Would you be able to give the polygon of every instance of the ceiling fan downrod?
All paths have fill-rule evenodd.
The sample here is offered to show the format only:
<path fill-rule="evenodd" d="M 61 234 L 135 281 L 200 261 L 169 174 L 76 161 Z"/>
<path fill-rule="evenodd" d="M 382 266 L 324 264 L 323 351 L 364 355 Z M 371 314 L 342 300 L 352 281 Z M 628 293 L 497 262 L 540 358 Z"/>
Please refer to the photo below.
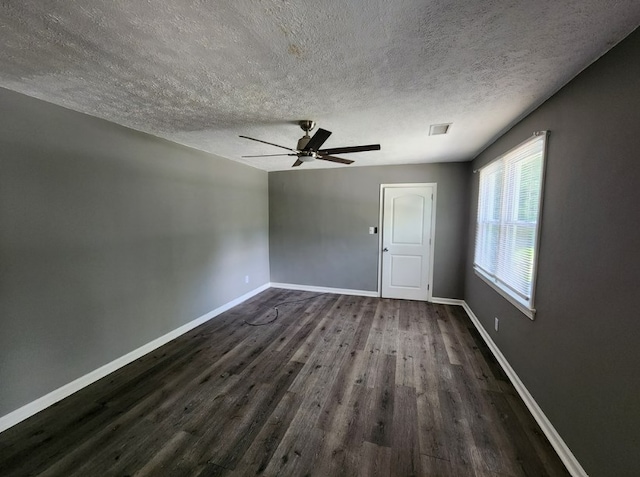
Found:
<path fill-rule="evenodd" d="M 303 151 L 311 139 L 309 132 L 315 127 L 316 123 L 311 120 L 299 120 L 299 125 L 305 133 L 303 137 L 299 139 L 297 145 L 298 155 L 299 159 L 303 162 L 311 161 L 315 158 L 315 154 L 311 151 Z"/>

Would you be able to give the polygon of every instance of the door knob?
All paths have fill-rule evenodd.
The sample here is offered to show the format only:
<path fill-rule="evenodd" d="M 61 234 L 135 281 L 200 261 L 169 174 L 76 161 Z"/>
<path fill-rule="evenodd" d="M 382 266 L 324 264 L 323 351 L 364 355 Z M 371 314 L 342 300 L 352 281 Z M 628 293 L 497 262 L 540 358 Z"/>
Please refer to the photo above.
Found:
<path fill-rule="evenodd" d="M 387 252 L 388 250 L 388 249 L 386 246 L 384 249 L 383 247 L 383 252 Z"/>

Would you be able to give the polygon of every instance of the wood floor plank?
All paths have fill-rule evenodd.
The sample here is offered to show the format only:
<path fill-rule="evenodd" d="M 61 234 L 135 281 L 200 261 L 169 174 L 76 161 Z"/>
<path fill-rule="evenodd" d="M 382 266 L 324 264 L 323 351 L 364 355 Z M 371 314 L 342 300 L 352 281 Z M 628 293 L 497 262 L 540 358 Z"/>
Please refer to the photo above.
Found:
<path fill-rule="evenodd" d="M 417 401 L 415 388 L 403 386 L 395 386 L 395 400 L 391 452 L 391 463 L 390 472 L 391 476 L 406 477 L 417 477 L 422 475 L 417 420 L 418 422 Z"/>
<path fill-rule="evenodd" d="M 292 338 L 298 335 L 299 332 L 315 319 L 318 314 L 322 314 L 324 309 L 331 307 L 336 299 L 331 296 L 333 295 L 326 294 L 323 296 L 319 296 L 315 299 L 311 300 L 308 305 L 298 319 L 295 320 L 294 326 L 289 329 L 287 333 L 283 333 L 279 340 L 279 344 L 275 351 L 281 352 Z"/>
<path fill-rule="evenodd" d="M 411 332 L 405 331 L 397 331 L 397 343 L 396 347 L 397 351 L 396 368 L 395 379 L 396 377 L 396 385 L 416 388 L 415 367 L 415 361 L 414 357 L 420 344 L 413 341 L 418 340 L 422 337 Z"/>
<path fill-rule="evenodd" d="M 448 320 L 437 319 L 437 322 L 440 329 L 440 335 L 444 343 L 445 348 L 450 364 L 457 365 L 462 365 L 463 361 L 460 356 L 459 347 L 457 340 Z"/>
<path fill-rule="evenodd" d="M 309 356 L 315 349 L 316 344 L 322 340 L 322 338 L 326 333 L 327 328 L 332 322 L 332 314 L 334 310 L 339 310 L 339 308 L 345 299 L 344 296 L 340 296 L 334 301 L 330 302 L 325 306 L 329 309 L 324 313 L 322 313 L 326 308 L 324 308 L 318 312 L 319 320 L 314 323 L 314 330 L 308 337 L 300 348 L 296 352 L 291 359 L 305 364 Z"/>
<path fill-rule="evenodd" d="M 482 469 L 489 472 L 506 474 L 515 476 L 522 475 L 518 466 L 514 465 L 513 454 L 509 455 L 511 448 L 510 442 L 504 439 L 503 433 L 497 432 L 495 424 L 501 419 L 494 407 L 490 406 L 490 397 L 477 380 L 471 369 L 464 367 L 458 367 L 452 371 L 457 375 L 459 384 L 457 388 L 461 398 L 461 406 L 462 414 L 468 423 L 473 439 L 475 452 L 474 457 L 477 462 L 481 462 Z"/>
<path fill-rule="evenodd" d="M 421 453 L 441 460 L 449 460 L 450 442 L 449 431 L 444 427 L 439 400 L 439 395 L 435 390 L 417 395 L 418 429 L 419 444 Z"/>
<path fill-rule="evenodd" d="M 269 362 L 261 361 L 251 373 L 248 369 L 246 377 L 229 389 L 225 395 L 220 397 L 214 409 L 210 409 L 205 405 L 201 406 L 204 412 L 194 412 L 190 421 L 183 425 L 192 432 L 197 433 L 203 420 L 210 423 L 201 433 L 193 451 L 196 455 L 196 460 L 200 463 L 211 461 L 232 469 L 236 462 L 258 432 L 302 366 L 300 363 L 289 362 L 276 374 L 270 377 L 274 380 L 267 386 L 260 386 L 264 375 L 262 371 L 270 366 Z M 223 434 L 225 439 L 219 439 Z"/>
<path fill-rule="evenodd" d="M 473 374 L 475 379 L 475 384 L 486 390 L 501 391 L 501 385 L 498 379 L 494 375 L 491 368 L 482 356 L 482 354 L 471 331 L 476 331 L 474 326 L 470 323 L 466 315 L 462 316 L 456 313 L 456 309 L 461 307 L 445 306 L 445 311 L 450 320 L 451 328 L 459 344 L 458 351 L 465 369 L 469 369 Z"/>
<path fill-rule="evenodd" d="M 391 448 L 379 446 L 365 440 L 362 444 L 360 454 L 360 466 L 356 475 L 360 477 L 390 477 L 391 453 Z"/>
<path fill-rule="evenodd" d="M 383 339 L 384 331 L 386 326 L 385 322 L 386 316 L 385 316 L 388 300 L 379 300 L 375 311 L 370 329 L 369 335 L 365 344 L 365 350 L 373 354 L 381 352 L 383 345 Z M 373 386 L 373 382 L 368 384 Z"/>
<path fill-rule="evenodd" d="M 378 305 L 379 299 L 371 298 L 366 299 L 362 308 L 362 316 L 355 336 L 353 345 L 354 349 L 360 351 L 364 350 L 368 339 Z"/>
<path fill-rule="evenodd" d="M 364 442 L 364 437 L 369 401 L 369 392 L 365 386 L 355 385 L 349 394 L 349 400 L 338 407 L 330 426 L 326 431 L 322 447 L 314 465 L 314 471 L 317 475 L 338 476 L 352 476 L 357 474 L 359 467 L 360 449 L 358 444 Z"/>
<path fill-rule="evenodd" d="M 119 441 L 130 430 L 135 433 L 141 428 L 148 428 L 152 427 L 147 419 L 141 419 L 148 411 L 159 404 L 162 400 L 162 395 L 156 394 L 150 394 L 131 407 L 120 409 L 120 413 L 115 413 L 117 417 L 107 423 L 98 430 L 84 436 L 75 442 L 74 445 L 61 451 L 57 450 L 53 457 L 46 456 L 50 449 L 43 449 L 40 465 L 37 474 L 44 476 L 70 475 L 77 469 L 96 456 L 97 452 L 108 448 L 113 444 Z M 21 465 L 16 475 L 20 475 L 26 470 L 25 465 Z M 39 462 L 35 459 L 27 459 L 26 463 Z"/>
<path fill-rule="evenodd" d="M 209 449 L 211 456 L 208 461 L 216 463 L 223 467 L 234 469 L 238 462 L 242 457 L 279 403 L 292 381 L 297 375 L 303 365 L 295 362 L 288 362 L 276 378 L 271 383 L 264 383 L 260 385 L 259 394 L 260 398 L 252 400 L 245 409 L 237 408 L 233 410 L 239 417 L 239 419 L 228 420 L 220 431 L 220 435 L 224 435 L 225 439 L 220 442 L 221 445 Z"/>
<path fill-rule="evenodd" d="M 418 396 L 428 392 L 433 393 L 437 393 L 439 385 L 438 361 L 435 355 L 435 349 L 430 342 L 431 341 L 428 335 L 420 334 L 415 334 L 413 342 L 413 362 L 414 368 L 413 372 L 414 378 L 414 382 Z"/>
<path fill-rule="evenodd" d="M 259 475 L 263 473 L 280 443 L 294 416 L 297 414 L 301 401 L 299 396 L 291 392 L 287 392 L 280 401 L 277 408 L 273 412 L 236 467 L 236 471 L 237 475 Z"/>
<path fill-rule="evenodd" d="M 396 357 L 386 354 L 382 354 L 378 362 L 376 385 L 373 390 L 373 396 L 368 415 L 368 433 L 365 439 L 380 446 L 387 447 L 391 447 L 394 409 Z"/>
<path fill-rule="evenodd" d="M 410 332 L 414 334 L 425 334 L 429 328 L 428 319 L 428 314 L 426 308 L 427 303 L 408 300 L 403 300 L 399 302 L 399 330 Z"/>
<path fill-rule="evenodd" d="M 44 477 L 79 475 L 77 471 L 82 468 L 104 466 L 104 462 L 109 462 L 110 465 L 119 458 L 123 450 L 122 446 L 130 434 L 144 434 L 153 428 L 153 424 L 144 419 L 139 419 L 137 412 L 133 410 L 126 413 L 112 424 L 98 432 L 65 453 L 58 456 L 51 460 L 43 471 L 38 471 L 37 475 Z M 21 475 L 19 471 L 14 475 Z"/>
<path fill-rule="evenodd" d="M 342 323 L 338 320 L 322 320 L 322 340 L 310 354 L 300 373 L 288 390 L 301 394 L 303 402 L 265 471 L 266 475 L 304 475 L 316 459 L 326 437 L 326 432 L 316 426 L 333 384 L 350 348 L 344 345 L 341 334 L 345 325 L 349 329 L 349 323 Z M 343 300 L 341 315 L 353 318 L 351 304 L 357 302 L 353 298 Z M 356 326 L 350 328 L 356 330 L 357 323 L 353 322 Z"/>
<path fill-rule="evenodd" d="M 164 444 L 160 447 L 157 453 L 133 474 L 136 477 L 154 477 L 152 476 L 163 474 L 163 467 L 166 466 L 169 461 L 173 459 L 175 454 L 185 443 L 190 438 L 189 434 L 183 431 L 179 431 Z"/>
<path fill-rule="evenodd" d="M 162 433 L 158 431 L 158 425 L 145 419 L 138 419 L 129 427 L 116 432 L 111 440 L 101 449 L 86 456 L 86 460 L 78 465 L 70 468 L 67 475 L 77 477 L 92 475 L 100 475 L 103 471 L 106 462 L 110 462 L 109 472 L 115 475 L 130 475 L 150 461 L 165 444 L 166 440 Z"/>
<path fill-rule="evenodd" d="M 0 434 L 0 473 L 3 477 L 42 476 L 202 476 L 418 476 L 564 476 L 568 473 L 461 307 L 420 302 L 269 289 L 14 427 Z"/>
<path fill-rule="evenodd" d="M 312 408 L 300 409 L 264 471 L 265 476 L 298 476 L 313 475 L 313 465 L 316 460 L 325 438 L 325 431 L 308 424 L 313 418 Z"/>
<path fill-rule="evenodd" d="M 524 461 L 526 467 L 533 466 L 537 469 L 537 462 L 541 463 L 548 475 L 553 476 L 567 476 L 568 474 L 564 467 L 558 468 L 557 463 L 557 456 L 552 450 L 551 445 L 536 422 L 531 417 L 523 401 L 511 393 L 491 393 L 491 402 L 495 402 L 493 399 L 497 396 L 501 397 L 509 404 L 509 408 L 500 405 L 499 407 L 503 412 L 502 416 L 504 420 L 510 419 L 509 409 L 511 410 L 516 416 L 520 430 L 516 430 L 515 423 L 511 422 L 510 425 L 514 425 L 514 431 L 518 433 L 520 439 L 523 435 L 528 438 L 530 445 L 526 449 L 522 449 L 518 445 L 516 449 L 517 457 L 518 462 Z M 522 457 L 523 450 L 525 451 L 526 458 Z M 531 455 L 528 451 L 533 451 L 535 455 Z"/>
<path fill-rule="evenodd" d="M 325 404 L 322 409 L 316 425 L 321 429 L 328 430 L 332 425 L 337 411 L 340 406 L 346 405 L 346 401 L 350 398 L 351 391 L 353 390 L 357 380 L 356 375 L 358 363 L 362 360 L 362 353 L 354 350 L 345 356 L 345 361 L 341 367 L 332 386 L 331 391 Z"/>
<path fill-rule="evenodd" d="M 474 444 L 468 429 L 468 424 L 464 417 L 460 404 L 461 400 L 457 392 L 448 390 L 439 390 L 438 403 L 440 415 L 443 425 L 441 430 L 443 438 L 446 442 L 447 455 L 446 459 L 450 461 L 455 467 L 462 468 L 473 468 L 473 456 Z"/>
<path fill-rule="evenodd" d="M 388 300 L 382 304 L 382 315 L 381 317 L 384 321 L 384 328 L 382 342 L 381 352 L 390 355 L 396 355 L 397 351 L 399 326 L 399 300 Z"/>
<path fill-rule="evenodd" d="M 451 477 L 456 477 L 468 475 L 471 469 L 454 468 L 448 460 L 422 454 L 421 457 L 422 470 L 426 476 Z"/>

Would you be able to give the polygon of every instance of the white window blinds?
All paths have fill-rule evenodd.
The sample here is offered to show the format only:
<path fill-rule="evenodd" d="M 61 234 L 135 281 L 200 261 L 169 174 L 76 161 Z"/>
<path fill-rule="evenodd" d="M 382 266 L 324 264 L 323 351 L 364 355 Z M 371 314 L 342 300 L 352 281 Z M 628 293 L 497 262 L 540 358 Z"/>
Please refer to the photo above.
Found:
<path fill-rule="evenodd" d="M 533 318 L 533 301 L 537 253 L 538 231 L 538 222 L 540 211 L 544 161 L 547 132 L 541 132 L 495 160 L 480 170 L 474 265 L 476 272 L 529 316 Z"/>

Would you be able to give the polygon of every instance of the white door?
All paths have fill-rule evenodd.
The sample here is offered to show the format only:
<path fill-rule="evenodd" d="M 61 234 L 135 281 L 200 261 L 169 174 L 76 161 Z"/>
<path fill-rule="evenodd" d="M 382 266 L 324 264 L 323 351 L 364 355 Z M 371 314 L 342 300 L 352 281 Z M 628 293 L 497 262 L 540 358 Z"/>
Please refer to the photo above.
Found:
<path fill-rule="evenodd" d="M 417 186 L 384 186 L 383 191 L 382 266 L 382 297 L 427 301 L 431 298 L 430 281 L 432 276 L 431 265 L 431 249 L 433 241 L 433 209 L 435 185 L 421 185 Z"/>

